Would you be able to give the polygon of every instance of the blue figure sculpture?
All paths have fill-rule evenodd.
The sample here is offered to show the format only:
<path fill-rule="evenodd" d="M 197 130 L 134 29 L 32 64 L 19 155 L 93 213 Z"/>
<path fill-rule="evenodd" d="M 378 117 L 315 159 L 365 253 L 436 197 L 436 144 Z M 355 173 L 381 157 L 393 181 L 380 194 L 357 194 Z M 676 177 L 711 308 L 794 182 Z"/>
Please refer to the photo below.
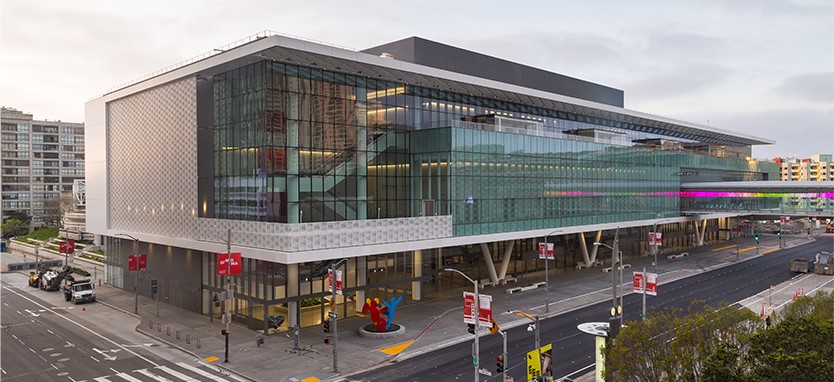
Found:
<path fill-rule="evenodd" d="M 395 298 L 391 296 L 390 300 L 382 303 L 387 307 L 386 311 L 382 313 L 387 316 L 386 330 L 390 332 L 390 326 L 393 321 L 396 307 L 402 300 L 402 296 Z"/>

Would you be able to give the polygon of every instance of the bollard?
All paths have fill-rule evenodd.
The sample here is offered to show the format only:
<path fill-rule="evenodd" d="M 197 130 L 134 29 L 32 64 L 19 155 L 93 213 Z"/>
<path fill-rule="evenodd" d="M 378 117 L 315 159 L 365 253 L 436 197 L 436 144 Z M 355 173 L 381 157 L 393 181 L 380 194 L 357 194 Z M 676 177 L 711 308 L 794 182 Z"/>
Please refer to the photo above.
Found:
<path fill-rule="evenodd" d="M 176 330 L 175 335 L 176 339 L 179 340 L 180 340 L 180 331 L 178 330 Z"/>
<path fill-rule="evenodd" d="M 166 333 L 169 337 L 170 335 L 170 327 L 168 326 L 166 326 Z"/>
<path fill-rule="evenodd" d="M 191 343 L 190 336 L 190 334 L 187 334 L 186 337 L 186 343 L 189 344 Z"/>
<path fill-rule="evenodd" d="M 161 332 L 161 323 L 159 323 L 158 322 L 157 327 L 158 332 Z"/>
<path fill-rule="evenodd" d="M 199 338 L 197 340 L 197 348 L 201 348 L 201 342 Z"/>

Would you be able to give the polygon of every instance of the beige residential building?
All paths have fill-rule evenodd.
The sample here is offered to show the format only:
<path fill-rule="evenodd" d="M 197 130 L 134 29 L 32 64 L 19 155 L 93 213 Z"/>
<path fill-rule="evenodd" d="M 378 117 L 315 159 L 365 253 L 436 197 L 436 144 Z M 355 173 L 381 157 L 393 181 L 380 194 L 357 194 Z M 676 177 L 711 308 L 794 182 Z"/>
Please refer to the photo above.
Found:
<path fill-rule="evenodd" d="M 2 205 L 0 213 L 4 219 L 12 212 L 22 212 L 32 217 L 32 228 L 42 226 L 46 200 L 58 199 L 62 192 L 72 193 L 75 180 L 85 180 L 84 124 L 58 121 L 35 120 L 32 114 L 27 114 L 12 108 L 2 107 L 2 120 L 2 167 Z"/>
<path fill-rule="evenodd" d="M 830 181 L 834 180 L 834 163 L 832 163 L 832 154 L 816 154 L 808 158 L 801 159 L 792 157 L 788 158 L 777 158 L 773 159 L 780 165 L 780 180 L 785 181 Z"/>

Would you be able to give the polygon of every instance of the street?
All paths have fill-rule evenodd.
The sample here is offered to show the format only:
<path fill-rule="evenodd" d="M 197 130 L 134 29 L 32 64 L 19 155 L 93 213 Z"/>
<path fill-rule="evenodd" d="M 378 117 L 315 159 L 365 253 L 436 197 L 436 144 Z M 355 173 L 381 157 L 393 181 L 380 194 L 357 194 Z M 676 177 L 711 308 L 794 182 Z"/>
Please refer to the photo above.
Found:
<path fill-rule="evenodd" d="M 132 381 L 196 381 L 211 380 L 219 382 L 244 379 L 218 373 L 216 368 L 192 356 L 136 332 L 135 327 L 140 323 L 138 319 L 97 303 L 77 305 L 65 301 L 61 292 L 47 292 L 27 286 L 24 274 L 8 273 L 2 277 L 2 360 L 0 368 L 3 381 L 77 381 L 94 380 L 102 382 L 121 380 Z"/>
<path fill-rule="evenodd" d="M 818 237 L 816 242 L 796 247 L 777 250 L 766 255 L 705 272 L 700 269 L 683 269 L 678 272 L 688 272 L 694 275 L 671 283 L 658 286 L 658 297 L 649 296 L 647 302 L 649 313 L 654 309 L 673 307 L 685 308 L 694 300 L 703 300 L 712 305 L 724 302 L 735 303 L 759 292 L 796 276 L 788 267 L 790 259 L 797 257 L 806 257 L 819 251 L 830 251 L 833 237 Z M 593 369 L 594 337 L 577 330 L 577 324 L 588 322 L 607 322 L 612 303 L 608 300 L 553 317 L 541 321 L 541 344 L 554 343 L 554 378 L 577 377 Z M 351 380 L 374 381 L 400 381 L 461 380 L 473 377 L 472 341 L 459 344 L 404 360 L 398 363 L 354 376 Z M 526 381 L 526 353 L 534 349 L 534 335 L 527 331 L 527 324 L 508 330 L 508 373 L 517 381 Z M 492 372 L 493 376 L 481 375 L 481 381 L 501 381 L 501 376 L 495 373 L 496 357 L 502 353 L 502 344 L 500 335 L 482 335 L 480 342 L 480 366 Z M 642 309 L 642 294 L 629 294 L 624 297 L 624 321 L 638 320 Z M 624 272 L 624 277 L 627 282 L 631 281 L 630 269 Z M 499 306 L 495 306 L 494 312 L 505 311 Z M 461 324 L 461 331 L 466 331 L 466 326 Z M 624 289 L 631 290 L 630 284 Z"/>

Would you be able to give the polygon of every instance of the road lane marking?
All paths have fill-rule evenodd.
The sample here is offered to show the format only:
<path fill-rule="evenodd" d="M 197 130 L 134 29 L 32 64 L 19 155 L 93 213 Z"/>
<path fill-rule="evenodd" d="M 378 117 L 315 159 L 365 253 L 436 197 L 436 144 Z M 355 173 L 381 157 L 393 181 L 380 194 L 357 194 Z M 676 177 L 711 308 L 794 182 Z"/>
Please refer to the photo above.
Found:
<path fill-rule="evenodd" d="M 171 375 L 184 381 L 193 382 L 198 382 L 200 381 L 196 379 L 184 374 L 180 373 L 165 366 L 161 366 L 157 368 Z"/>
<path fill-rule="evenodd" d="M 73 320 L 64 315 L 60 315 L 56 314 L 55 317 L 58 317 L 68 321 L 83 329 L 96 336 L 112 344 L 125 350 L 136 357 L 145 361 L 156 367 L 160 365 L 142 356 L 135 352 L 123 347 L 111 339 L 100 334 Z M 37 302 L 19 293 L 13 289 L 3 285 L 3 288 L 28 301 L 40 307 L 45 308 L 44 306 Z"/>
<path fill-rule="evenodd" d="M 140 370 L 135 370 L 135 371 L 140 373 L 151 378 L 160 382 L 174 382 L 170 380 L 158 375 L 151 372 L 146 369 L 138 369 Z"/>
<path fill-rule="evenodd" d="M 133 377 L 126 373 L 120 373 L 115 375 L 121 378 L 130 382 L 142 382 L 142 381 Z"/>
<path fill-rule="evenodd" d="M 110 380 L 105 377 L 97 377 L 99 378 L 95 378 L 94 381 L 101 382 L 111 382 Z"/>
<path fill-rule="evenodd" d="M 202 370 L 196 367 L 194 367 L 183 362 L 178 362 L 177 365 L 183 368 L 191 371 L 207 378 L 213 379 L 218 382 L 228 382 L 224 379 Z"/>
<path fill-rule="evenodd" d="M 712 249 L 712 252 L 716 252 L 736 247 L 735 245 L 731 245 L 729 246 L 728 246 Z"/>

